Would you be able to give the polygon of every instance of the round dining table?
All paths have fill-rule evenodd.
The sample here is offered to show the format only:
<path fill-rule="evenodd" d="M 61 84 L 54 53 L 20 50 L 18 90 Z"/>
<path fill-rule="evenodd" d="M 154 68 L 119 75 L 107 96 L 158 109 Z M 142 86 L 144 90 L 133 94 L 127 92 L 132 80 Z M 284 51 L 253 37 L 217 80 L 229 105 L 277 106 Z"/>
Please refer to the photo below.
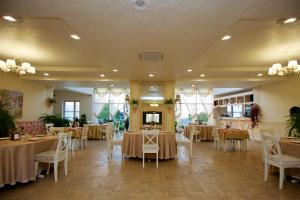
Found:
<path fill-rule="evenodd" d="M 142 146 L 143 134 L 140 132 L 126 132 L 123 134 L 122 151 L 123 156 L 128 157 L 136 157 L 141 158 L 143 157 Z M 161 132 L 158 137 L 159 153 L 159 159 L 170 159 L 175 158 L 177 153 L 176 144 L 176 137 L 175 133 L 173 133 Z M 150 157 L 152 157 L 151 154 Z M 148 156 L 150 155 L 145 155 Z"/>
<path fill-rule="evenodd" d="M 203 140 L 213 140 L 213 130 L 214 126 L 210 125 L 189 125 L 184 128 L 184 136 L 188 138 L 189 138 L 190 132 L 192 130 L 193 126 L 195 127 L 196 131 L 200 132 L 198 133 L 200 134 L 196 137 L 200 137 L 198 139 L 202 141 Z"/>
<path fill-rule="evenodd" d="M 52 149 L 55 149 L 57 142 L 57 136 L 44 136 L 40 135 L 39 137 L 33 137 L 29 139 L 25 139 L 17 140 L 12 141 L 8 139 L 6 140 L 0 140 L 0 188 L 7 184 L 15 185 L 18 181 L 24 183 L 35 179 L 34 155 L 38 153 Z"/>

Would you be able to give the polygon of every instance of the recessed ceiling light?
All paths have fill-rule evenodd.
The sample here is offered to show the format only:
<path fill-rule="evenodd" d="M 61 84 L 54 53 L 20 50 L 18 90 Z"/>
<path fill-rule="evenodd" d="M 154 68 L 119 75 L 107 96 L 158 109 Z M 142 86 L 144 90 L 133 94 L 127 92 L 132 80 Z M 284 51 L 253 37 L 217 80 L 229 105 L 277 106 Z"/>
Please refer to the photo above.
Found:
<path fill-rule="evenodd" d="M 264 75 L 262 73 L 258 73 L 257 76 L 259 77 Z"/>
<path fill-rule="evenodd" d="M 118 70 L 116 69 L 111 70 L 114 72 L 118 72 Z"/>
<path fill-rule="evenodd" d="M 114 84 L 110 84 L 110 87 L 114 87 Z"/>
<path fill-rule="evenodd" d="M 197 86 L 193 84 L 191 86 L 193 87 Z"/>
<path fill-rule="evenodd" d="M 152 89 L 154 89 L 154 86 L 149 87 Z"/>
<path fill-rule="evenodd" d="M 80 40 L 80 37 L 78 35 L 74 34 L 70 35 L 70 37 L 76 40 Z"/>
<path fill-rule="evenodd" d="M 17 22 L 17 21 L 14 17 L 8 16 L 3 16 L 2 18 L 7 21 L 12 22 Z"/>
<path fill-rule="evenodd" d="M 45 76 L 49 76 L 51 74 L 47 73 L 42 74 Z"/>
<path fill-rule="evenodd" d="M 147 75 L 150 77 L 154 77 L 156 75 L 152 74 Z"/>
<path fill-rule="evenodd" d="M 231 39 L 231 36 L 230 35 L 226 35 L 224 36 L 223 36 L 222 40 L 225 41 Z"/>
<path fill-rule="evenodd" d="M 188 69 L 187 72 L 192 72 L 193 70 L 192 69 Z"/>
<path fill-rule="evenodd" d="M 205 74 L 202 74 L 199 76 L 204 77 L 205 77 Z"/>
<path fill-rule="evenodd" d="M 284 19 L 284 24 L 292 23 L 298 20 L 297 19 L 296 17 L 291 17 L 293 18 L 289 18 L 285 20 Z"/>
<path fill-rule="evenodd" d="M 104 74 L 100 74 L 100 77 L 105 77 L 105 75 Z"/>

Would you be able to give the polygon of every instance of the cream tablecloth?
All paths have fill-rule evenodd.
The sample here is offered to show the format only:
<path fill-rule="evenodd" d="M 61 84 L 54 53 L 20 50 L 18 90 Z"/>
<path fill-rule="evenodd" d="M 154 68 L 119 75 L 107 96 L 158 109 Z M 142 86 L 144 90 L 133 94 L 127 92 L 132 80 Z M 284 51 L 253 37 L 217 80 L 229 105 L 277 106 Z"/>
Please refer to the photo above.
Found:
<path fill-rule="evenodd" d="M 106 130 L 107 124 L 89 124 L 88 127 L 88 138 L 91 139 L 103 139 L 101 138 L 105 137 Z"/>
<path fill-rule="evenodd" d="M 122 152 L 125 157 L 137 157 L 142 158 L 143 155 L 142 150 L 142 134 L 140 133 L 134 133 L 126 132 L 128 133 L 124 133 L 123 138 L 122 148 Z M 158 140 L 159 146 L 159 159 L 168 159 L 175 158 L 177 152 L 176 151 L 176 138 L 174 133 L 160 133 L 159 136 L 159 142 Z"/>
<path fill-rule="evenodd" d="M 199 131 L 200 135 L 199 134 L 200 140 L 213 140 L 213 127 L 215 126 L 207 125 L 189 125 L 184 128 L 184 136 L 188 138 L 189 138 L 190 132 L 191 131 L 193 126 L 196 126 L 196 131 Z"/>
<path fill-rule="evenodd" d="M 281 139 L 280 141 L 280 145 L 282 153 L 285 154 L 296 157 L 300 158 L 300 144 L 298 143 L 294 143 L 290 142 L 296 139 L 294 139 Z M 285 174 L 287 175 L 300 177 L 300 168 L 289 168 L 285 169 Z"/>
<path fill-rule="evenodd" d="M 49 150 L 55 148 L 56 144 L 56 136 L 47 136 L 39 139 L 42 139 L 38 141 L 18 140 L 20 141 L 1 140 L 0 143 L 0 187 L 6 184 L 14 184 L 17 182 L 27 182 L 34 179 L 35 172 L 34 161 L 34 154 Z"/>
<path fill-rule="evenodd" d="M 232 139 L 247 139 L 249 138 L 249 134 L 247 130 L 237 129 L 227 128 L 229 129 L 219 129 L 218 132 L 219 135 L 221 140 Z"/>

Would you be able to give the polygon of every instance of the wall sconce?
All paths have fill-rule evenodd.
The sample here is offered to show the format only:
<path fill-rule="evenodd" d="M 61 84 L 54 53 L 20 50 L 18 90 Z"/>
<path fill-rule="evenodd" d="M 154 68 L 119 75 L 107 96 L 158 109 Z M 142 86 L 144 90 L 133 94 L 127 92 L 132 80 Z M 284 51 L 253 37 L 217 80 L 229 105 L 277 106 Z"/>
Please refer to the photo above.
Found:
<path fill-rule="evenodd" d="M 151 103 L 150 106 L 153 107 L 158 107 L 158 104 L 154 103 Z"/>

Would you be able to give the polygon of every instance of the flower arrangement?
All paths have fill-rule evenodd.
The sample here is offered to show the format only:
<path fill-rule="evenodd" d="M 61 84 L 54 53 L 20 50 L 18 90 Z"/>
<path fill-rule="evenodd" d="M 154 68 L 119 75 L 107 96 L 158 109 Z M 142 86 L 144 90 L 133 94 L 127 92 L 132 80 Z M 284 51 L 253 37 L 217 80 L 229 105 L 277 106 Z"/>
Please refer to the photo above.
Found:
<path fill-rule="evenodd" d="M 171 98 L 167 99 L 166 99 L 164 103 L 165 104 L 169 107 L 167 108 L 172 108 L 174 103 L 174 100 Z"/>

